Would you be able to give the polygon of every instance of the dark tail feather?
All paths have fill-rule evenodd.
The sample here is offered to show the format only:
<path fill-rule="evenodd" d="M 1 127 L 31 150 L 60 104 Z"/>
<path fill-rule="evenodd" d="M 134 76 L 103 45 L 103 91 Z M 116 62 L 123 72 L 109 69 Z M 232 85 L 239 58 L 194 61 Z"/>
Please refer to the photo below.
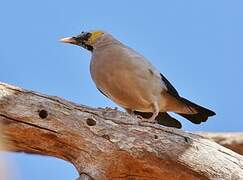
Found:
<path fill-rule="evenodd" d="M 180 129 L 182 126 L 180 122 L 174 118 L 169 115 L 168 113 L 164 112 L 160 112 L 158 116 L 157 115 L 156 119 L 158 123 L 159 124 L 170 127 L 174 127 Z"/>
<path fill-rule="evenodd" d="M 198 105 L 186 99 L 181 97 L 180 100 L 187 105 L 189 109 L 194 109 L 199 113 L 193 114 L 187 114 L 177 113 L 180 115 L 192 122 L 192 123 L 199 124 L 202 122 L 203 122 L 207 121 L 208 117 L 216 115 L 216 113 L 208 109 Z"/>
<path fill-rule="evenodd" d="M 160 112 L 156 118 L 154 119 L 157 120 L 158 124 L 160 124 L 168 127 L 172 127 L 179 128 L 179 130 L 182 126 L 180 122 L 174 118 L 169 115 L 168 113 L 164 112 Z M 152 115 L 152 113 L 150 112 L 144 112 L 134 111 L 134 114 L 142 116 L 143 118 L 147 118 L 147 119 L 151 117 Z"/>

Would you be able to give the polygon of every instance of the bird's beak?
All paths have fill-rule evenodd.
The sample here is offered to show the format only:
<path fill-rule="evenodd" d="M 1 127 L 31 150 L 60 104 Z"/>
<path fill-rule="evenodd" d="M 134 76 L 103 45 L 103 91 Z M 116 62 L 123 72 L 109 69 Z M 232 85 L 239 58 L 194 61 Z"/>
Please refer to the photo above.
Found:
<path fill-rule="evenodd" d="M 79 44 L 77 40 L 73 37 L 66 37 L 68 38 L 64 38 L 60 39 L 60 42 L 68 43 L 78 45 Z"/>

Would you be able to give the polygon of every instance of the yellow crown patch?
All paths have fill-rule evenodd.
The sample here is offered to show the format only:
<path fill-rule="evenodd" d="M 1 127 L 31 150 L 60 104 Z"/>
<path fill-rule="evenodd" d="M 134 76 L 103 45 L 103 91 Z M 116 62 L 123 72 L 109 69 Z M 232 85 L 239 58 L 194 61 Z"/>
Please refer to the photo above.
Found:
<path fill-rule="evenodd" d="M 97 40 L 99 38 L 105 33 L 101 31 L 94 31 L 90 33 L 92 34 L 88 41 L 89 44 L 94 44 Z"/>

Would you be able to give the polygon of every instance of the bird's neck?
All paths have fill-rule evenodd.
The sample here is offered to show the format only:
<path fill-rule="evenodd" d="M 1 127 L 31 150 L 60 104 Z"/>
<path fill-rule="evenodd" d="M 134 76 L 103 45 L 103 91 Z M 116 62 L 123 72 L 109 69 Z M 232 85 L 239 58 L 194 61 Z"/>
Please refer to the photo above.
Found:
<path fill-rule="evenodd" d="M 93 47 L 95 49 L 93 50 L 103 48 L 108 46 L 118 44 L 122 44 L 122 43 L 111 36 L 112 35 L 107 34 L 105 35 L 98 40 Z"/>

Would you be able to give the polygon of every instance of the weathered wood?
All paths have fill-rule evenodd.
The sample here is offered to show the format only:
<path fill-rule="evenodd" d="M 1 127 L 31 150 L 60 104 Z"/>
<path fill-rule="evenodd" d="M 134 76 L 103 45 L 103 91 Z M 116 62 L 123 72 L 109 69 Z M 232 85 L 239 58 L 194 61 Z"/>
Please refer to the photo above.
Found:
<path fill-rule="evenodd" d="M 198 134 L 210 139 L 216 142 L 221 145 L 226 147 L 242 155 L 243 155 L 243 133 L 237 132 L 233 132 L 235 133 L 230 132 L 214 133 L 205 132 L 203 133 L 198 133 Z"/>
<path fill-rule="evenodd" d="M 98 109 L 76 104 L 57 97 L 48 96 L 2 83 L 0 85 L 0 120 L 2 131 L 1 139 L 3 139 L 5 144 L 5 150 L 39 154 L 53 156 L 63 159 L 72 163 L 81 175 L 80 180 L 84 174 L 91 179 L 171 179 L 243 179 L 243 157 L 240 155 L 224 147 L 201 136 L 175 129 L 163 127 L 159 125 L 146 123 L 139 124 L 138 119 L 125 113 L 112 110 L 98 108 Z"/>

